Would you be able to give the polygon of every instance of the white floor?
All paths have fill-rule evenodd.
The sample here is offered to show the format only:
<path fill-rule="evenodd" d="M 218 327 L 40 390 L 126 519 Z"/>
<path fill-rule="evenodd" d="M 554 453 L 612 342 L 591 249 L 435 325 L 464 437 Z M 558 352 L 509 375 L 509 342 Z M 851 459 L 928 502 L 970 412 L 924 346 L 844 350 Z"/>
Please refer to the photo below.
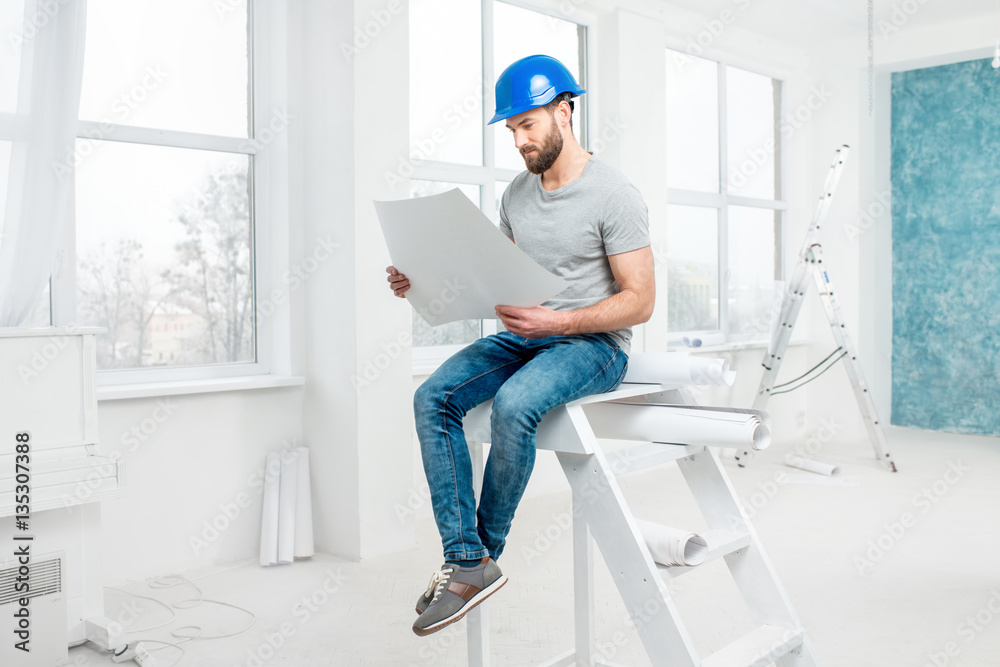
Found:
<path fill-rule="evenodd" d="M 775 473 L 791 470 L 781 465 L 783 450 L 767 451 L 744 470 L 724 458 L 732 480 L 752 515 L 752 521 L 825 667 L 1000 666 L 1000 443 L 999 439 L 891 429 L 888 438 L 900 472 L 894 475 L 875 464 L 868 443 L 830 443 L 815 457 L 841 466 L 840 479 L 859 478 L 857 485 L 774 484 Z M 251 562 L 210 571 L 185 573 L 199 585 L 205 598 L 242 606 L 257 615 L 250 629 L 230 638 L 189 640 L 179 665 L 213 667 L 276 665 L 327 666 L 390 665 L 404 667 L 465 664 L 465 621 L 424 639 L 412 634 L 413 604 L 440 558 L 440 546 L 432 521 L 418 524 L 418 546 L 413 552 L 356 563 L 322 555 L 287 566 L 264 569 Z M 562 527 L 569 508 L 569 494 L 526 500 L 519 510 L 501 565 L 511 581 L 489 601 L 495 667 L 536 665 L 572 646 L 570 533 Z M 723 563 L 713 563 L 669 585 L 698 649 L 710 653 L 753 626 Z M 170 639 L 169 632 L 196 634 L 180 626 L 200 625 L 202 635 L 228 634 L 247 624 L 246 613 L 210 602 L 176 611 L 176 617 L 160 629 L 144 630 L 171 618 L 161 606 L 108 590 L 107 615 L 128 621 L 136 609 L 132 638 Z M 701 520 L 675 466 L 669 465 L 619 479 L 636 515 L 698 530 Z M 608 660 L 623 665 L 664 665 L 649 661 L 602 562 L 597 564 L 598 647 Z M 196 592 L 186 585 L 156 590 L 140 582 L 125 585 L 130 591 L 170 602 L 191 598 Z M 109 656 L 89 644 L 71 649 L 71 665 L 113 665 Z M 155 653 L 168 666 L 179 653 L 172 648 Z"/>

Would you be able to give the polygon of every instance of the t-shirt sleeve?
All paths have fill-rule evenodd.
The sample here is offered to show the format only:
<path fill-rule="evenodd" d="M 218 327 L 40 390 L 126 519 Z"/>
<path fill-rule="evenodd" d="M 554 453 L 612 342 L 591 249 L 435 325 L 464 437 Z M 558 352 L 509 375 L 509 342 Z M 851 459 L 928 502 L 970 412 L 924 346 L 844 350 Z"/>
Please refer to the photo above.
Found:
<path fill-rule="evenodd" d="M 513 232 L 511 228 L 509 220 L 506 213 L 506 208 L 508 196 L 510 191 L 509 185 L 502 195 L 499 210 L 499 215 L 500 219 L 499 228 L 509 239 L 513 239 Z"/>
<path fill-rule="evenodd" d="M 600 220 L 601 232 L 607 255 L 614 255 L 639 249 L 650 245 L 647 207 L 639 191 L 633 185 L 624 185 L 612 193 L 608 200 Z"/>

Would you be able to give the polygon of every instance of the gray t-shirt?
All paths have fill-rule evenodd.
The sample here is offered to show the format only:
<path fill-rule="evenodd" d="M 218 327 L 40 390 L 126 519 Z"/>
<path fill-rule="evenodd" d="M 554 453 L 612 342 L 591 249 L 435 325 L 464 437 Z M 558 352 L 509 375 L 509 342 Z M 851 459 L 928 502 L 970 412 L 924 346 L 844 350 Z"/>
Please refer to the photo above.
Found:
<path fill-rule="evenodd" d="M 541 305 L 556 310 L 571 310 L 593 305 L 621 291 L 610 268 L 607 256 L 632 251 L 650 245 L 647 208 L 640 193 L 617 169 L 595 157 L 591 156 L 579 178 L 551 192 L 543 190 L 540 176 L 524 171 L 515 178 L 502 195 L 500 211 L 500 229 L 542 267 L 568 281 L 569 287 Z M 630 351 L 631 327 L 609 332 L 625 353 Z"/>

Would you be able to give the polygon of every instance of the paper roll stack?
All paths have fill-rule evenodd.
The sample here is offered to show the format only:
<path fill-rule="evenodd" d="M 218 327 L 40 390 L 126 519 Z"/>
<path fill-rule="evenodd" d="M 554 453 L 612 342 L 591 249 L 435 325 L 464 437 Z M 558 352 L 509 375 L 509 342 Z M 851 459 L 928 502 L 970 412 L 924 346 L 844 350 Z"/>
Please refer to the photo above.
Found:
<path fill-rule="evenodd" d="M 722 386 L 732 386 L 735 379 L 735 372 L 729 369 L 729 360 L 715 358 L 695 357 L 685 352 L 647 352 L 630 354 L 628 369 L 624 379 L 624 383 L 659 383 L 676 384 L 680 386 L 697 385 Z"/>
<path fill-rule="evenodd" d="M 314 548 L 313 542 L 308 450 L 300 447 L 293 450 L 285 449 L 267 454 L 265 463 L 260 552 L 259 561 L 262 566 L 291 563 L 294 559 L 312 556 Z"/>
<path fill-rule="evenodd" d="M 665 566 L 696 566 L 704 562 L 708 554 L 708 547 L 707 542 L 702 536 L 686 531 L 643 520 L 637 520 L 636 523 L 655 562 Z"/>
<path fill-rule="evenodd" d="M 823 475 L 831 476 L 838 474 L 839 468 L 834 465 L 797 456 L 788 456 L 785 460 L 786 465 L 803 470 Z"/>

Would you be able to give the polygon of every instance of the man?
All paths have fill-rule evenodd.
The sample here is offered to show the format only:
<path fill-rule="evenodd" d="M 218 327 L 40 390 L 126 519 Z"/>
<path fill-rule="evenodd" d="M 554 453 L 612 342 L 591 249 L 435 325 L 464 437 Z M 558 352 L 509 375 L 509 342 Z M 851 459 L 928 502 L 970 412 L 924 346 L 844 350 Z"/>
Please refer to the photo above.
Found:
<path fill-rule="evenodd" d="M 647 210 L 640 194 L 619 171 L 583 150 L 572 132 L 573 97 L 585 93 L 565 67 L 553 57 L 538 55 L 518 60 L 502 73 L 496 85 L 497 111 L 490 124 L 503 120 L 528 168 L 514 179 L 502 197 L 500 230 L 543 267 L 569 281 L 569 287 L 539 307 L 525 308 L 497 305 L 495 311 L 507 330 L 479 340 L 446 360 L 414 394 L 414 411 L 422 458 L 446 561 L 417 603 L 416 635 L 430 635 L 461 617 L 508 581 L 496 564 L 534 464 L 536 426 L 548 411 L 582 397 L 615 389 L 625 375 L 632 326 L 649 320 L 654 304 L 653 257 L 649 246 Z M 491 447 L 485 470 L 478 510 L 475 503 L 470 457 L 461 422 L 468 410 L 492 398 Z M 388 280 L 396 296 L 403 297 L 411 284 L 390 265 Z"/>

